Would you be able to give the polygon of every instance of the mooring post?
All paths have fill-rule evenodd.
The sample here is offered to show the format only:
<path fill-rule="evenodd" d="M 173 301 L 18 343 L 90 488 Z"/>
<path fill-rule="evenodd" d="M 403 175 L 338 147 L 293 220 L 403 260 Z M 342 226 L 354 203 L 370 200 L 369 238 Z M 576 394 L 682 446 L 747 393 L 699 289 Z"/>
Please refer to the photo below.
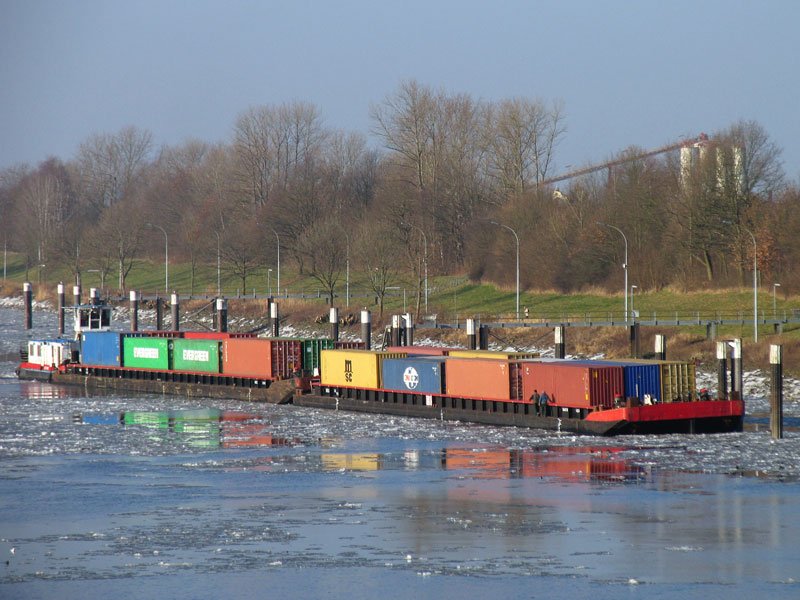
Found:
<path fill-rule="evenodd" d="M 666 360 L 666 339 L 665 335 L 661 334 L 656 334 L 655 337 L 655 348 L 654 348 L 656 360 Z"/>
<path fill-rule="evenodd" d="M 479 339 L 478 341 L 479 349 L 484 350 L 488 350 L 489 344 L 489 325 L 480 325 L 478 335 Z"/>
<path fill-rule="evenodd" d="M 101 304 L 100 303 L 100 293 L 98 289 L 93 287 L 94 288 L 90 288 L 90 304 L 95 305 Z"/>
<path fill-rule="evenodd" d="M 718 399 L 727 399 L 728 397 L 727 353 L 727 342 L 723 341 L 719 341 L 716 346 L 717 348 L 716 353 L 718 361 L 718 390 L 717 395 Z"/>
<path fill-rule="evenodd" d="M 130 303 L 130 322 L 131 332 L 138 332 L 138 294 L 136 290 L 131 290 L 129 295 Z"/>
<path fill-rule="evenodd" d="M 565 359 L 565 328 L 563 325 L 559 325 L 554 328 L 554 336 L 555 340 L 554 353 L 555 358 L 560 359 Z"/>
<path fill-rule="evenodd" d="M 371 312 L 367 309 L 363 309 L 361 312 L 361 338 L 365 345 L 365 349 L 370 350 L 371 348 Z"/>
<path fill-rule="evenodd" d="M 217 329 L 218 332 L 223 333 L 227 332 L 227 300 L 223 298 L 217 298 L 216 301 Z"/>
<path fill-rule="evenodd" d="M 466 321 L 467 345 L 469 350 L 475 350 L 477 347 L 476 329 L 475 325 L 476 325 L 475 319 L 471 318 L 467 318 Z"/>
<path fill-rule="evenodd" d="M 405 323 L 406 339 L 406 346 L 414 346 L 414 327 L 411 313 L 405 313 L 404 318 Z"/>
<path fill-rule="evenodd" d="M 175 331 L 180 331 L 180 318 L 179 299 L 179 295 L 173 292 L 171 295 L 171 308 L 172 330 Z"/>
<path fill-rule="evenodd" d="M 400 316 L 398 315 L 392 315 L 391 334 L 391 342 L 392 346 L 401 346 Z"/>
<path fill-rule="evenodd" d="M 273 302 L 270 307 L 270 315 L 272 322 L 272 329 L 273 337 L 280 337 L 280 331 L 279 308 L 277 302 Z"/>
<path fill-rule="evenodd" d="M 81 300 L 82 290 L 80 285 L 73 285 L 73 306 L 78 306 L 81 304 Z"/>
<path fill-rule="evenodd" d="M 717 323 L 712 321 L 712 322 L 707 323 L 706 328 L 706 340 L 712 341 L 716 339 L 717 335 Z"/>
<path fill-rule="evenodd" d="M 163 331 L 163 301 L 161 297 L 157 296 L 155 300 L 156 308 L 156 331 Z"/>
<path fill-rule="evenodd" d="M 25 329 L 29 330 L 32 329 L 32 284 L 24 281 L 23 286 L 24 307 L 25 313 Z"/>
<path fill-rule="evenodd" d="M 771 434 L 773 439 L 783 439 L 783 388 L 782 365 L 782 345 L 772 344 L 770 348 L 771 382 L 771 411 L 770 422 Z"/>
<path fill-rule="evenodd" d="M 329 321 L 331 328 L 331 338 L 334 342 L 339 341 L 339 322 L 338 307 L 331 307 L 329 310 Z"/>
<path fill-rule="evenodd" d="M 734 339 L 731 343 L 732 350 L 731 371 L 731 398 L 740 400 L 743 399 L 743 383 L 742 360 L 742 356 L 741 339 Z"/>
<path fill-rule="evenodd" d="M 639 323 L 635 323 L 629 326 L 630 346 L 630 358 L 640 358 L 640 327 Z"/>
<path fill-rule="evenodd" d="M 58 332 L 59 336 L 63 336 L 65 332 L 65 286 L 61 281 L 57 287 L 58 315 Z"/>

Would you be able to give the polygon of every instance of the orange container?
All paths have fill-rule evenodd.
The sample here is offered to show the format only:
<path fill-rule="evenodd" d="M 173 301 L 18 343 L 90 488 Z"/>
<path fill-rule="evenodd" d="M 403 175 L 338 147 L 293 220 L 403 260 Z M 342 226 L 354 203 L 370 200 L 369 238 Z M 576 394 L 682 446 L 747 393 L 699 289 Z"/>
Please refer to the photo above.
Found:
<path fill-rule="evenodd" d="M 446 390 L 448 396 L 492 400 L 520 401 L 521 393 L 521 388 L 519 380 L 519 363 L 507 360 L 487 358 L 456 358 L 448 357 L 445 362 Z"/>
<path fill-rule="evenodd" d="M 301 369 L 302 359 L 302 342 L 298 340 L 281 339 L 277 340 L 257 338 L 231 338 L 223 340 L 223 375 L 269 379 L 286 379 L 292 377 L 294 373 Z"/>
<path fill-rule="evenodd" d="M 540 394 L 546 391 L 551 403 L 563 407 L 584 408 L 593 408 L 598 407 L 609 408 L 613 407 L 615 398 L 624 398 L 624 381 L 622 366 L 591 365 L 583 361 L 560 361 L 556 362 L 522 362 L 522 396 L 528 403 L 535 390 Z"/>

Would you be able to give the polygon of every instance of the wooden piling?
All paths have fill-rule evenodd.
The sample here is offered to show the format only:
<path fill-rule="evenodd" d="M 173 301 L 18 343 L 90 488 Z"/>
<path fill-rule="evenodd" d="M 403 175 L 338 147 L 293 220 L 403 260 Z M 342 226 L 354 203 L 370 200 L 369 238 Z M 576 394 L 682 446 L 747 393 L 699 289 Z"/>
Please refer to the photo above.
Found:
<path fill-rule="evenodd" d="M 488 350 L 489 344 L 489 332 L 490 328 L 486 325 L 481 324 L 479 328 L 479 349 L 484 350 Z"/>
<path fill-rule="evenodd" d="M 361 311 L 361 336 L 362 340 L 365 344 L 365 348 L 370 351 L 371 347 L 371 314 L 369 310 L 365 309 Z"/>
<path fill-rule="evenodd" d="M 273 302 L 270 307 L 270 315 L 272 322 L 272 331 L 273 337 L 280 337 L 279 307 L 277 302 Z"/>
<path fill-rule="evenodd" d="M 473 350 L 477 349 L 476 327 L 476 323 L 475 319 L 471 318 L 467 318 L 466 321 L 467 345 L 468 349 Z"/>
<path fill-rule="evenodd" d="M 339 321 L 338 308 L 332 306 L 329 310 L 329 321 L 331 328 L 331 338 L 334 342 L 339 341 Z"/>
<path fill-rule="evenodd" d="M 60 282 L 57 287 L 58 316 L 58 332 L 59 336 L 63 336 L 65 332 L 65 288 L 64 284 Z"/>
<path fill-rule="evenodd" d="M 731 343 L 732 348 L 731 369 L 731 399 L 743 399 L 743 383 L 742 358 L 741 339 L 734 339 Z"/>
<path fill-rule="evenodd" d="M 156 331 L 163 331 L 163 301 L 161 297 L 157 296 L 155 300 L 156 316 Z"/>
<path fill-rule="evenodd" d="M 73 306 L 78 306 L 81 304 L 81 300 L 82 290 L 80 285 L 73 285 Z"/>
<path fill-rule="evenodd" d="M 180 319 L 179 296 L 175 293 L 171 293 L 171 309 L 172 331 L 180 331 Z"/>
<path fill-rule="evenodd" d="M 629 326 L 630 348 L 630 357 L 637 359 L 640 357 L 640 327 L 639 323 L 635 323 Z"/>
<path fill-rule="evenodd" d="M 655 334 L 655 346 L 654 351 L 656 360 L 666 360 L 666 337 L 662 334 Z"/>
<path fill-rule="evenodd" d="M 405 346 L 414 346 L 414 327 L 411 313 L 407 313 L 404 315 L 405 331 Z"/>
<path fill-rule="evenodd" d="M 771 372 L 770 423 L 771 435 L 773 439 L 783 439 L 783 387 L 782 364 L 782 345 L 774 344 L 770 346 L 770 358 Z"/>
<path fill-rule="evenodd" d="M 25 329 L 28 330 L 32 329 L 33 322 L 32 317 L 32 284 L 24 281 L 23 286 L 24 307 L 25 313 Z"/>
<path fill-rule="evenodd" d="M 727 351 L 728 342 L 721 341 L 716 343 L 716 352 L 718 363 L 718 386 L 717 397 L 720 399 L 727 399 L 728 397 Z"/>
<path fill-rule="evenodd" d="M 227 300 L 223 298 L 217 298 L 216 301 L 217 329 L 218 332 L 223 333 L 227 332 L 228 327 L 227 320 Z"/>
<path fill-rule="evenodd" d="M 554 357 L 558 359 L 565 359 L 565 328 L 562 324 L 554 328 Z"/>
<path fill-rule="evenodd" d="M 130 324 L 131 332 L 138 332 L 138 294 L 135 290 L 131 290 L 129 295 L 130 303 Z"/>

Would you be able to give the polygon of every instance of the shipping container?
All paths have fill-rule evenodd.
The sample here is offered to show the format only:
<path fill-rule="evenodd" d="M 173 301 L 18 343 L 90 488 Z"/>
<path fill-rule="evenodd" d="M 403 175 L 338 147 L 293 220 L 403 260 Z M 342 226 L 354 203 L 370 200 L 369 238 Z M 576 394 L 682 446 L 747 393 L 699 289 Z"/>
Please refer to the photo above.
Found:
<path fill-rule="evenodd" d="M 522 394 L 525 401 L 529 401 L 536 390 L 540 395 L 545 391 L 550 399 L 550 403 L 565 407 L 582 408 L 613 408 L 616 399 L 624 399 L 624 383 L 623 368 L 619 366 L 594 364 L 587 364 L 588 361 L 565 361 L 551 362 L 530 361 L 522 363 Z"/>
<path fill-rule="evenodd" d="M 409 357 L 405 358 L 384 359 L 382 363 L 382 388 L 384 389 L 421 394 L 443 394 L 445 390 L 444 386 L 445 372 L 444 365 L 445 361 L 444 357 Z"/>
<path fill-rule="evenodd" d="M 223 341 L 223 357 L 222 372 L 226 375 L 274 380 L 291 378 L 302 366 L 302 344 L 301 340 L 258 338 L 231 338 Z"/>
<path fill-rule="evenodd" d="M 169 351 L 170 340 L 166 338 L 154 337 L 141 337 L 123 336 L 122 342 L 123 350 L 123 358 L 122 363 L 124 367 L 165 370 L 169 370 L 171 366 Z"/>
<path fill-rule="evenodd" d="M 125 335 L 144 336 L 152 337 L 169 338 L 171 339 L 184 337 L 184 332 L 180 331 L 166 330 L 143 330 Z"/>
<path fill-rule="evenodd" d="M 388 346 L 385 350 L 389 352 L 398 352 L 405 353 L 409 356 L 447 356 L 451 350 L 457 350 L 452 348 L 444 347 L 420 346 Z"/>
<path fill-rule="evenodd" d="M 694 363 L 674 361 L 659 361 L 661 368 L 661 402 L 667 402 L 697 400 L 696 383 L 696 368 Z"/>
<path fill-rule="evenodd" d="M 220 341 L 212 339 L 175 339 L 170 341 L 170 346 L 172 358 L 172 369 L 179 371 L 220 373 Z"/>
<path fill-rule="evenodd" d="M 520 373 L 520 363 L 515 361 L 503 360 L 495 358 L 464 358 L 448 356 L 445 362 L 447 395 L 455 397 L 494 400 L 521 401 Z"/>
<path fill-rule="evenodd" d="M 602 360 L 598 361 L 586 360 L 569 361 L 575 364 L 584 364 L 588 366 L 619 366 L 623 367 L 624 389 L 624 398 L 636 398 L 641 402 L 660 402 L 662 398 L 662 367 L 660 362 L 640 359 L 631 359 L 629 360 Z"/>
<path fill-rule="evenodd" d="M 366 350 L 366 343 L 362 341 L 342 340 L 344 341 L 336 341 L 332 344 L 334 349 L 349 349 Z"/>
<path fill-rule="evenodd" d="M 539 353 L 535 352 L 509 352 L 501 351 L 452 349 L 448 352 L 448 356 L 460 358 L 477 358 L 486 359 L 509 360 L 520 360 L 533 359 L 539 357 Z"/>
<path fill-rule="evenodd" d="M 186 331 L 181 332 L 183 337 L 187 339 L 215 339 L 220 340 L 237 338 L 255 338 L 258 336 L 253 333 L 238 333 L 226 332 L 204 331 Z"/>
<path fill-rule="evenodd" d="M 81 347 L 80 352 L 80 362 L 85 365 L 110 366 L 118 367 L 122 366 L 122 334 L 118 332 L 108 331 L 87 331 L 80 334 Z"/>
<path fill-rule="evenodd" d="M 381 387 L 381 362 L 387 358 L 404 358 L 404 353 L 395 353 L 361 350 L 333 350 L 322 350 L 321 357 L 322 370 L 321 375 L 321 382 L 322 386 L 369 388 L 377 389 Z"/>
<path fill-rule="evenodd" d="M 319 374 L 321 366 L 321 354 L 322 350 L 335 348 L 333 339 L 315 338 L 307 338 L 301 340 L 302 346 L 302 370 L 308 375 L 312 375 Z"/>

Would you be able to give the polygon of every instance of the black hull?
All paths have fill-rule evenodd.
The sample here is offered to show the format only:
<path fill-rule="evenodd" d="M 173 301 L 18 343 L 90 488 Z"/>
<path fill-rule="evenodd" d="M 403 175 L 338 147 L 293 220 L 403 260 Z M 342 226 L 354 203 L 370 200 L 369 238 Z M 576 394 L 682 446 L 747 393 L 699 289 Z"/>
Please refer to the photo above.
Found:
<path fill-rule="evenodd" d="M 444 407 L 419 404 L 385 403 L 376 401 L 308 394 L 294 397 L 294 404 L 299 406 L 410 417 L 434 419 L 446 421 L 458 421 L 489 425 L 525 427 L 592 435 L 613 435 L 619 433 L 625 422 L 594 422 L 576 418 L 562 418 L 542 416 L 520 412 L 495 412 Z"/>

